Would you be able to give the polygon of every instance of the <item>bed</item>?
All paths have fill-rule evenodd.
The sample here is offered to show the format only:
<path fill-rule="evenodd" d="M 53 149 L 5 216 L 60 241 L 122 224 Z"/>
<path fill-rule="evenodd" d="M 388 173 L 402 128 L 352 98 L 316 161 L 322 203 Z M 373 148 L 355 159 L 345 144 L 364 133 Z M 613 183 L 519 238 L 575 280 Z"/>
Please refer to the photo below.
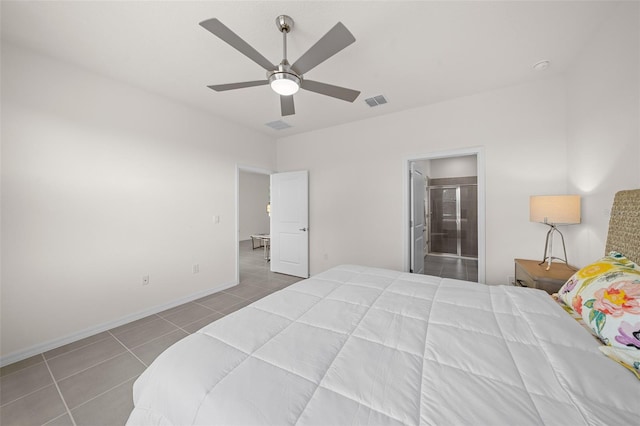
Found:
<path fill-rule="evenodd" d="M 127 425 L 283 425 L 404 424 L 447 425 L 451 424 L 498 425 L 559 424 L 639 424 L 640 381 L 630 371 L 602 354 L 602 344 L 542 290 L 504 286 L 494 286 L 355 265 L 342 265 L 319 274 L 266 297 L 207 326 L 170 347 L 153 362 L 134 384 L 134 408 Z M 607 250 L 625 252 L 628 266 L 638 261 L 640 235 L 640 190 L 618 192 L 612 209 Z M 580 285 L 564 289 L 563 297 L 583 300 L 576 290 Z"/>

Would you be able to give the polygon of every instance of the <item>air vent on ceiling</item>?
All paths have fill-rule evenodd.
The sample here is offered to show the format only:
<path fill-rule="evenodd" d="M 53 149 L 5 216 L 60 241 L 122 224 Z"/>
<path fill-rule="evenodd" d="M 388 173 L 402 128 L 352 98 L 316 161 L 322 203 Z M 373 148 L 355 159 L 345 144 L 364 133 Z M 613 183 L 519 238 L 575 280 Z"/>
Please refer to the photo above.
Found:
<path fill-rule="evenodd" d="M 286 129 L 292 127 L 291 125 L 281 120 L 276 120 L 278 121 L 274 121 L 264 124 L 267 126 L 275 130 L 281 130 Z"/>
<path fill-rule="evenodd" d="M 371 98 L 366 98 L 365 101 L 370 107 L 374 107 L 379 105 L 386 104 L 387 102 L 386 98 L 382 95 L 377 95 L 379 96 L 369 97 Z"/>

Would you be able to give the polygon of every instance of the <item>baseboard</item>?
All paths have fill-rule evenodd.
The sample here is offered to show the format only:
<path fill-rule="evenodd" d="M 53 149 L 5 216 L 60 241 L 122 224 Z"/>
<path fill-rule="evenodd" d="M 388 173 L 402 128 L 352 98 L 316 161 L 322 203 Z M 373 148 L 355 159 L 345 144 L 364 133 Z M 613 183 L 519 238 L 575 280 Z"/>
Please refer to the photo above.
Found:
<path fill-rule="evenodd" d="M 14 363 L 30 357 L 65 345 L 140 319 L 180 305 L 218 292 L 234 286 L 239 282 L 230 282 L 196 293 L 189 295 L 166 304 L 156 306 L 115 320 L 92 327 L 83 330 L 64 337 L 33 346 L 24 350 L 19 351 L 0 357 L 0 367 Z"/>

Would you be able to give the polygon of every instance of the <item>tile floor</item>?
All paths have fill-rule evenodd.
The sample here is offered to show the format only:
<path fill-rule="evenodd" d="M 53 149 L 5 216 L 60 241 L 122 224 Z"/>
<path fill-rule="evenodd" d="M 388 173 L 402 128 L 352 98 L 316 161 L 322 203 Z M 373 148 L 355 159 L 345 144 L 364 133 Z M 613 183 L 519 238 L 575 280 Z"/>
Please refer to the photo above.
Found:
<path fill-rule="evenodd" d="M 478 282 L 478 261 L 470 259 L 463 259 L 441 256 L 427 255 L 425 258 L 425 275 L 432 275 L 447 278 L 451 278 Z"/>
<path fill-rule="evenodd" d="M 180 339 L 210 323 L 260 298 L 300 280 L 300 278 L 271 273 L 262 249 L 251 250 L 251 241 L 242 241 L 240 245 L 240 284 L 229 289 L 136 321 L 4 367 L 0 371 L 0 422 L 3 426 L 60 425 L 92 426 L 107 425 L 124 425 L 133 407 L 132 398 L 132 384 L 147 366 L 166 348 Z"/>

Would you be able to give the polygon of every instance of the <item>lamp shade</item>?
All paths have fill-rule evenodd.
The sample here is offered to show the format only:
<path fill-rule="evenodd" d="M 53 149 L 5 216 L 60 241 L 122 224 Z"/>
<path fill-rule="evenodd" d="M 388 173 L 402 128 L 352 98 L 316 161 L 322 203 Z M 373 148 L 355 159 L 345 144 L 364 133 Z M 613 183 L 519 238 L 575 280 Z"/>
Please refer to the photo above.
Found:
<path fill-rule="evenodd" d="M 530 196 L 530 221 L 544 223 L 559 225 L 576 224 L 581 223 L 580 204 L 580 195 L 553 195 L 551 196 Z"/>

